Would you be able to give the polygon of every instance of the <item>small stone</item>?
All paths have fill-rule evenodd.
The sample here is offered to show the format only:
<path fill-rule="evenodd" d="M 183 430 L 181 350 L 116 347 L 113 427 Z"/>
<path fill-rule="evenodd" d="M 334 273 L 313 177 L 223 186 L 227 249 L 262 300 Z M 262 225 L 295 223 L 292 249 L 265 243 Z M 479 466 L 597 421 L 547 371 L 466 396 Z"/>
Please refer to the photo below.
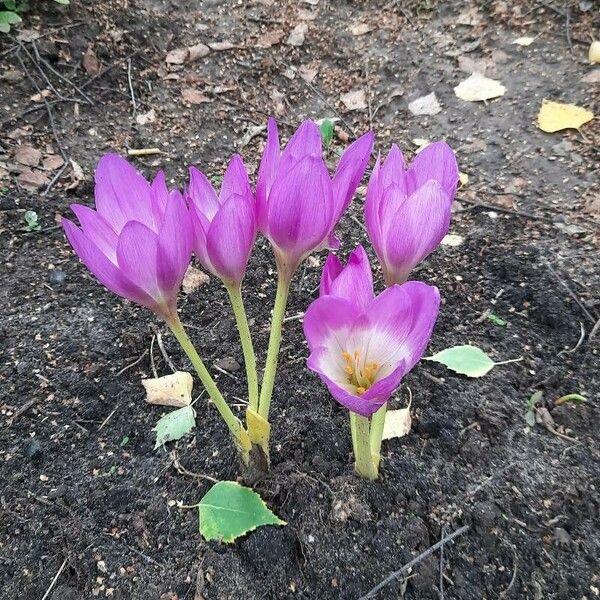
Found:
<path fill-rule="evenodd" d="M 554 536 L 555 544 L 559 546 L 569 546 L 572 541 L 571 537 L 565 529 L 557 526 L 554 530 Z"/>
<path fill-rule="evenodd" d="M 231 358 L 223 358 L 215 362 L 215 366 L 216 366 L 226 371 L 231 373 L 239 371 L 241 368 L 240 364 L 235 359 Z"/>
<path fill-rule="evenodd" d="M 63 270 L 55 269 L 50 272 L 49 277 L 49 281 L 51 285 L 62 286 L 66 278 L 66 274 Z"/>
<path fill-rule="evenodd" d="M 30 460 L 34 462 L 38 462 L 42 458 L 43 454 L 43 449 L 41 444 L 36 438 L 32 438 L 25 446 L 23 452 L 24 456 Z"/>

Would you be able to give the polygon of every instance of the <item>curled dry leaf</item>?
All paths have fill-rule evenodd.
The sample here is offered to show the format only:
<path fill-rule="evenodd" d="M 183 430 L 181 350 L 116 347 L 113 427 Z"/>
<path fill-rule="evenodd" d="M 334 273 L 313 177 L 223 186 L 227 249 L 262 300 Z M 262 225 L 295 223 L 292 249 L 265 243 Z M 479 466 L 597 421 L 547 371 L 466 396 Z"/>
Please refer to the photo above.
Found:
<path fill-rule="evenodd" d="M 43 160 L 42 165 L 42 169 L 52 171 L 64 166 L 64 160 L 61 155 L 55 154 L 51 154 L 46 156 Z"/>
<path fill-rule="evenodd" d="M 412 423 L 412 419 L 410 413 L 410 405 L 409 407 L 397 410 L 390 410 L 386 411 L 382 440 L 397 438 L 407 435 L 410 431 Z"/>
<path fill-rule="evenodd" d="M 184 277 L 182 285 L 182 289 L 185 294 L 189 294 L 196 290 L 199 287 L 208 283 L 210 279 L 207 274 L 193 266 L 189 266 Z"/>
<path fill-rule="evenodd" d="M 528 47 L 536 40 L 537 36 L 523 36 L 525 37 L 520 37 L 512 41 L 512 44 Z"/>
<path fill-rule="evenodd" d="M 341 95 L 340 98 L 342 102 L 348 110 L 361 110 L 367 108 L 366 94 L 363 89 L 356 89 Z"/>
<path fill-rule="evenodd" d="M 213 50 L 214 51 L 224 51 L 234 49 L 239 47 L 237 45 L 227 41 L 223 41 L 221 42 L 215 42 L 209 43 L 209 48 Z"/>
<path fill-rule="evenodd" d="M 28 144 L 23 144 L 16 150 L 14 158 L 17 163 L 28 166 L 34 167 L 38 165 L 42 156 L 41 151 Z"/>
<path fill-rule="evenodd" d="M 189 48 L 178 48 L 171 51 L 167 53 L 165 60 L 167 64 L 180 65 L 184 63 L 188 59 L 189 53 Z"/>
<path fill-rule="evenodd" d="M 281 30 L 274 29 L 266 32 L 259 36 L 256 42 L 256 47 L 261 48 L 269 48 L 280 43 L 282 41 L 284 34 Z"/>
<path fill-rule="evenodd" d="M 600 69 L 593 69 L 595 70 L 591 71 L 581 78 L 581 81 L 585 83 L 600 83 Z"/>
<path fill-rule="evenodd" d="M 192 400 L 191 393 L 192 393 L 193 381 L 191 374 L 181 371 L 176 371 L 175 373 L 157 378 L 143 379 L 142 384 L 146 391 L 146 401 L 151 404 L 178 407 L 190 406 Z"/>
<path fill-rule="evenodd" d="M 506 89 L 500 81 L 488 78 L 479 73 L 475 72 L 469 77 L 454 88 L 456 96 L 463 100 L 473 102 L 480 101 L 484 101 L 499 97 L 504 95 Z"/>
<path fill-rule="evenodd" d="M 100 65 L 93 48 L 89 46 L 83 56 L 82 63 L 85 70 L 88 75 L 96 75 L 99 71 Z"/>
<path fill-rule="evenodd" d="M 187 49 L 188 51 L 187 59 L 191 62 L 195 61 L 206 56 L 210 53 L 210 48 L 204 44 L 200 43 L 193 46 L 191 46 Z"/>
<path fill-rule="evenodd" d="M 286 43 L 288 45 L 295 46 L 297 47 L 302 46 L 305 40 L 305 36 L 308 30 L 308 24 L 303 22 L 297 25 L 292 31 L 288 37 Z"/>
<path fill-rule="evenodd" d="M 318 73 L 318 68 L 313 68 L 306 65 L 303 65 L 298 68 L 298 71 L 303 80 L 310 83 L 314 80 Z"/>
<path fill-rule="evenodd" d="M 156 118 L 156 114 L 155 109 L 151 108 L 147 113 L 138 114 L 136 117 L 136 122 L 140 125 L 145 125 L 154 122 Z"/>
<path fill-rule="evenodd" d="M 434 92 L 429 93 L 431 94 L 417 98 L 408 104 L 408 108 L 411 113 L 416 116 L 423 115 L 434 115 L 439 113 L 442 109 L 441 105 L 440 105 Z"/>
<path fill-rule="evenodd" d="M 18 183 L 24 188 L 30 191 L 35 191 L 49 183 L 49 180 L 44 173 L 27 168 L 21 172 L 17 178 Z"/>
<path fill-rule="evenodd" d="M 360 36 L 370 32 L 373 30 L 372 26 L 368 24 L 359 22 L 354 24 L 350 29 L 352 35 L 356 36 Z"/>
<path fill-rule="evenodd" d="M 190 104 L 195 105 L 206 103 L 211 101 L 209 97 L 199 90 L 192 88 L 184 88 L 182 91 L 182 97 L 184 101 Z"/>

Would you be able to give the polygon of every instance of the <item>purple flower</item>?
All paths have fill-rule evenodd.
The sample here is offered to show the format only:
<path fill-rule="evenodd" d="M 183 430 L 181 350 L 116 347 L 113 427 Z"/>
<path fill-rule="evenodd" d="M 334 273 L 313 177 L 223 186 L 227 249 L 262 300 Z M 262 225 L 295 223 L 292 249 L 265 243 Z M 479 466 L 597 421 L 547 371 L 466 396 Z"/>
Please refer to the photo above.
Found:
<path fill-rule="evenodd" d="M 70 206 L 80 222 L 80 228 L 67 218 L 61 219 L 68 239 L 81 260 L 103 285 L 115 293 L 148 308 L 169 322 L 177 319 L 176 298 L 192 254 L 192 227 L 189 212 L 180 191 L 168 191 L 163 173 L 159 172 L 151 184 L 129 163 L 116 154 L 107 154 L 100 160 L 95 173 L 95 198 L 96 210 L 77 204 Z"/>
<path fill-rule="evenodd" d="M 409 168 L 405 169 L 404 159 L 398 147 L 393 145 L 387 158 L 382 166 L 378 159 L 368 184 L 365 208 L 365 217 L 368 234 L 380 262 L 387 285 L 406 282 L 412 269 L 436 248 L 449 229 L 452 203 L 458 182 L 458 169 L 454 153 L 445 142 L 437 142 L 429 145 L 416 156 Z"/>
<path fill-rule="evenodd" d="M 224 281 L 226 285 L 239 286 L 244 276 L 256 234 L 255 203 L 246 169 L 239 155 L 234 155 L 225 171 L 219 195 L 217 194 L 207 177 L 195 167 L 190 167 L 190 180 L 187 194 L 192 209 L 194 229 L 194 250 L 199 260 L 205 268 Z"/>
<path fill-rule="evenodd" d="M 322 296 L 310 305 L 304 317 L 304 331 L 311 352 L 307 364 L 309 368 L 317 373 L 337 401 L 350 410 L 367 418 L 385 404 L 399 385 L 403 376 L 411 369 L 422 356 L 428 343 L 437 317 L 440 299 L 438 289 L 420 282 L 411 281 L 401 285 L 394 285 L 362 306 L 347 298 L 330 295 Z"/>
<path fill-rule="evenodd" d="M 372 273 L 368 257 L 363 247 L 359 245 L 350 255 L 345 268 L 335 254 L 330 253 L 326 261 L 322 272 L 320 284 L 320 296 L 330 295 L 346 299 L 356 304 L 362 309 L 374 298 Z"/>
<path fill-rule="evenodd" d="M 277 125 L 271 117 L 268 122 L 268 133 L 266 145 L 259 169 L 256 193 L 258 228 L 272 243 L 279 263 L 291 274 L 311 251 L 334 244 L 333 230 L 348 205 L 363 174 L 369 159 L 374 137 L 372 132 L 366 133 L 347 148 L 340 160 L 332 181 L 322 156 L 321 137 L 318 126 L 312 121 L 303 122 L 281 152 L 280 148 Z"/>

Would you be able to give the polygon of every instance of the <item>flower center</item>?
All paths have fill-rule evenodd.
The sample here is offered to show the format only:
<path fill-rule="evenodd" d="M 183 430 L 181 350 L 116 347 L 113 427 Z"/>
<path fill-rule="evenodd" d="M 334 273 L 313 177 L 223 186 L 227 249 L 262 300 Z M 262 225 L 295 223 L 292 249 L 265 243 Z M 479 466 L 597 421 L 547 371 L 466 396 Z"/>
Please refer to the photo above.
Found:
<path fill-rule="evenodd" d="M 372 386 L 380 367 L 379 363 L 373 362 L 367 362 L 361 358 L 361 354 L 358 350 L 352 353 L 344 352 L 342 354 L 345 364 L 344 369 L 347 375 L 348 383 L 355 387 L 357 395 L 361 395 Z"/>

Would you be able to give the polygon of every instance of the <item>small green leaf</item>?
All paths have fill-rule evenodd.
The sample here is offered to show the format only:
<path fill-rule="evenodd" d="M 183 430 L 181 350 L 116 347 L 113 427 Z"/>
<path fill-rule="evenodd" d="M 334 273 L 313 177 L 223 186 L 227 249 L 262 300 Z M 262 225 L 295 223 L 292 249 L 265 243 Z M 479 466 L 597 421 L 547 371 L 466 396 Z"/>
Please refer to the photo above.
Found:
<path fill-rule="evenodd" d="M 206 540 L 217 540 L 230 543 L 239 537 L 264 525 L 285 525 L 286 523 L 270 511 L 259 495 L 251 489 L 231 481 L 223 481 L 215 484 L 201 500 L 198 506 L 199 512 L 199 531 Z"/>
<path fill-rule="evenodd" d="M 54 2 L 55 2 L 62 5 L 68 5 L 70 4 L 70 0 L 54 0 Z"/>
<path fill-rule="evenodd" d="M 493 313 L 488 314 L 488 319 L 493 323 L 498 326 L 505 326 L 508 322 L 504 320 Z"/>
<path fill-rule="evenodd" d="M 191 406 L 187 406 L 171 412 L 161 418 L 152 431 L 156 431 L 156 442 L 154 448 L 156 450 L 168 441 L 178 440 L 191 431 L 195 426 L 195 412 Z"/>
<path fill-rule="evenodd" d="M 10 31 L 10 25 L 2 22 L 0 20 L 0 32 L 3 33 L 9 33 Z"/>
<path fill-rule="evenodd" d="M 41 231 L 41 225 L 39 222 L 39 218 L 36 212 L 32 210 L 27 210 L 24 214 L 24 219 L 26 224 L 25 228 L 29 231 Z"/>
<path fill-rule="evenodd" d="M 430 357 L 424 359 L 441 363 L 457 373 L 466 375 L 470 377 L 480 377 L 486 374 L 493 368 L 495 364 L 482 350 L 477 347 L 469 345 L 462 345 L 446 349 Z"/>
<path fill-rule="evenodd" d="M 569 402 L 586 402 L 587 398 L 579 394 L 573 393 L 561 397 L 554 401 L 554 406 L 560 406 Z"/>
<path fill-rule="evenodd" d="M 5 24 L 9 25 L 19 23 L 22 21 L 21 17 L 17 13 L 10 11 L 0 11 L 0 24 Z"/>
<path fill-rule="evenodd" d="M 536 413 L 532 410 L 528 410 L 525 414 L 525 420 L 527 424 L 531 427 L 534 427 L 536 423 L 535 414 Z"/>
<path fill-rule="evenodd" d="M 124 436 L 121 441 L 120 444 L 121 447 L 123 447 L 129 443 L 130 439 L 128 436 Z"/>
<path fill-rule="evenodd" d="M 330 145 L 333 138 L 334 129 L 332 121 L 329 119 L 324 119 L 321 123 L 320 130 L 323 141 L 326 146 Z"/>

